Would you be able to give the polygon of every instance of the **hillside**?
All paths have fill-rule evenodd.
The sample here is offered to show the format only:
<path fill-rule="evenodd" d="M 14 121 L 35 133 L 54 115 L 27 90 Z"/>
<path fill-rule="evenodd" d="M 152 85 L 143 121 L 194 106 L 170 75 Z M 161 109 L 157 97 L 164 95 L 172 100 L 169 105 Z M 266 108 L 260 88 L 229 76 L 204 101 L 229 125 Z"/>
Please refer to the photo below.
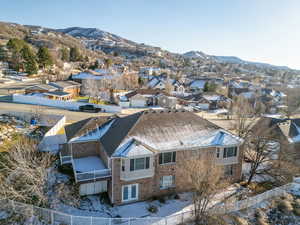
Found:
<path fill-rule="evenodd" d="M 54 29 L 31 25 L 22 25 L 11 23 L 0 22 L 0 44 L 12 38 L 24 39 L 35 47 L 46 46 L 57 56 L 61 48 L 66 48 L 77 47 L 84 55 L 94 58 L 112 58 L 115 62 L 124 63 L 134 69 L 138 69 L 142 66 L 147 66 L 168 68 L 178 74 L 184 74 L 195 77 L 203 75 L 203 73 L 224 74 L 242 74 L 250 77 L 258 74 L 272 76 L 281 76 L 285 74 L 292 76 L 300 72 L 286 67 L 275 66 L 263 63 L 246 61 L 234 56 L 219 56 L 209 55 L 200 51 L 191 51 L 184 54 L 173 53 L 154 46 L 147 45 L 143 43 L 137 43 L 114 34 L 95 28 L 89 28 L 73 27 L 62 29 Z"/>

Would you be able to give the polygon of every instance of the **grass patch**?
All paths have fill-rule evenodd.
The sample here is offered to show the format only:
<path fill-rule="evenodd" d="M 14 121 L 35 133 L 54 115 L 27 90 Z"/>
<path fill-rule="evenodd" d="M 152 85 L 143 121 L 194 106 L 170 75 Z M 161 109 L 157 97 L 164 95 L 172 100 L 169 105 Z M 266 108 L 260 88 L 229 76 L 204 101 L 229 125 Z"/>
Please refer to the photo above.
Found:
<path fill-rule="evenodd" d="M 250 184 L 248 186 L 249 189 L 252 190 L 252 194 L 255 195 L 260 194 L 269 190 L 273 189 L 275 187 L 274 183 L 267 181 L 266 182 L 256 183 L 258 182 L 253 182 Z"/>

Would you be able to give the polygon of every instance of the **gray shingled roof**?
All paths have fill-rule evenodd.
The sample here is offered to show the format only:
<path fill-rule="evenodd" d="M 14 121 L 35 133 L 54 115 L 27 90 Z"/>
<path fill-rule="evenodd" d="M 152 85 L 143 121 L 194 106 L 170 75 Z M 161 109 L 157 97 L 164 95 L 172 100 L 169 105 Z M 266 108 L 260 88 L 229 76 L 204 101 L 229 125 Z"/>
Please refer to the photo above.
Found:
<path fill-rule="evenodd" d="M 111 119 L 111 117 L 106 117 L 102 116 L 104 117 L 93 117 L 89 118 L 73 123 L 69 125 L 65 126 L 65 131 L 67 139 L 67 141 L 68 141 L 75 137 L 78 137 L 85 134 L 89 131 L 96 128 L 96 126 L 100 126 L 102 125 Z"/>
<path fill-rule="evenodd" d="M 154 143 L 154 145 L 164 145 L 164 143 L 177 142 L 180 140 L 186 140 L 186 138 L 190 138 L 200 131 L 206 131 L 208 132 L 215 131 L 222 128 L 190 112 L 179 110 L 149 110 L 130 115 L 125 117 L 117 117 L 113 118 L 114 121 L 107 131 L 100 139 L 102 145 L 109 156 L 112 156 L 123 141 L 132 138 L 150 143 Z M 89 129 L 95 129 L 96 124 L 100 126 L 107 122 L 110 118 L 97 117 L 99 118 L 90 118 L 73 124 L 66 127 L 66 131 L 67 139 L 70 140 L 71 138 L 86 134 Z"/>

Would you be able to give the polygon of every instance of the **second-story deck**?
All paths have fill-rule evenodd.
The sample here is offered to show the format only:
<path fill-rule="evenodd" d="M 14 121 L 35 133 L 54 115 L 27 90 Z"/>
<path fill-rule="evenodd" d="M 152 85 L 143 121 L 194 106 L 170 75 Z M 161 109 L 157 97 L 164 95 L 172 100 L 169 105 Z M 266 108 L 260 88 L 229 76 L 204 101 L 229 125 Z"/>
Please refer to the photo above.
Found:
<path fill-rule="evenodd" d="M 60 153 L 60 160 L 62 165 L 70 163 L 72 165 L 74 173 L 75 181 L 78 182 L 95 181 L 101 179 L 107 179 L 111 177 L 111 169 L 107 168 L 106 166 L 100 157 L 96 156 L 92 156 L 77 158 L 73 158 L 71 154 L 65 149 L 63 149 Z"/>

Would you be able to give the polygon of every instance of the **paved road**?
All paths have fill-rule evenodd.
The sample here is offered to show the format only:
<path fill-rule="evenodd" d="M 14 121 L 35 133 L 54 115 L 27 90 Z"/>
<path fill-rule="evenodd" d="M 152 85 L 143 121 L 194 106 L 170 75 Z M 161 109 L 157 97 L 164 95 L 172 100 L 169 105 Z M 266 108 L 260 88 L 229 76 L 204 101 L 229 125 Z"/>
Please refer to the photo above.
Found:
<path fill-rule="evenodd" d="M 36 112 L 36 111 L 48 114 L 65 115 L 68 122 L 72 122 L 84 119 L 91 117 L 100 116 L 108 116 L 113 114 L 105 113 L 92 113 L 78 112 L 61 109 L 44 106 L 39 106 L 26 104 L 22 104 L 5 102 L 0 102 L 0 114 L 11 112 Z"/>

